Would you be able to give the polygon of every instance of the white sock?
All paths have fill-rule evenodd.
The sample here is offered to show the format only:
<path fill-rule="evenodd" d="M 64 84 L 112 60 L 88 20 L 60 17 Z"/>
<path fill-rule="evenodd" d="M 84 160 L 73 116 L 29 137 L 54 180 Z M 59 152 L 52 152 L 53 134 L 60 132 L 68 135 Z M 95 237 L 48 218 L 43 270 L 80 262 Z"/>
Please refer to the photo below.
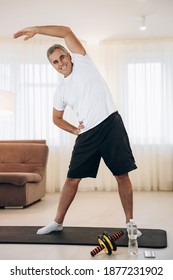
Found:
<path fill-rule="evenodd" d="M 62 224 L 58 224 L 57 222 L 53 221 L 53 222 L 44 227 L 43 227 L 37 231 L 37 234 L 43 235 L 41 234 L 47 234 L 53 231 L 61 231 L 63 228 Z"/>

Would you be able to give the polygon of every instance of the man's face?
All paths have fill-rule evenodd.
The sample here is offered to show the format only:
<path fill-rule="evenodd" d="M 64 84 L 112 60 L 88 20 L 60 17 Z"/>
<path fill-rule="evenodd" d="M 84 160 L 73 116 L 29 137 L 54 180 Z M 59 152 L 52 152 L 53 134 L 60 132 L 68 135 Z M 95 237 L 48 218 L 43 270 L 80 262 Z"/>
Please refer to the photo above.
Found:
<path fill-rule="evenodd" d="M 72 67 L 73 65 L 71 61 L 71 57 L 70 54 L 66 54 L 65 52 L 60 49 L 55 49 L 55 50 L 50 56 L 49 54 L 49 59 L 54 68 L 61 74 L 65 76 L 63 77 L 67 77 L 72 71 Z"/>

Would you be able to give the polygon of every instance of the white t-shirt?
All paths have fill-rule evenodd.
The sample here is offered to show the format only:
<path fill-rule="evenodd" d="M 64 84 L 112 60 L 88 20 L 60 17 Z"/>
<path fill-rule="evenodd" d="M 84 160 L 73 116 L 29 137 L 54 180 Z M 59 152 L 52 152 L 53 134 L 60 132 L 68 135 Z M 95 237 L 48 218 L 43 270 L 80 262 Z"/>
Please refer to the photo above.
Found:
<path fill-rule="evenodd" d="M 80 132 L 82 133 L 94 127 L 100 123 L 105 119 L 111 114 L 117 110 L 117 109 L 109 89 L 104 80 L 95 66 L 91 60 L 87 55 L 72 54 L 73 68 L 72 72 L 69 76 L 65 77 L 56 90 L 54 97 L 54 107 L 56 110 L 63 111 L 67 105 L 71 107 L 74 112 L 75 112 L 79 122 L 83 121 L 85 128 Z"/>

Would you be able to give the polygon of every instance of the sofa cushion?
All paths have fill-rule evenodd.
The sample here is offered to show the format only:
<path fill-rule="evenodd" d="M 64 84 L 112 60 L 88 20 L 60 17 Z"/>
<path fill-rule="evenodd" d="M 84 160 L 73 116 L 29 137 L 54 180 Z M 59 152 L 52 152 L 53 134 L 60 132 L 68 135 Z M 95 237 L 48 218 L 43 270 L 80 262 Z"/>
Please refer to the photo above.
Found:
<path fill-rule="evenodd" d="M 42 144 L 28 143 L 23 143 L 17 142 L 19 143 L 0 143 L 0 172 L 12 172 L 33 173 L 40 174 L 41 178 L 45 173 L 46 165 L 47 161 L 48 149 L 47 145 Z"/>
<path fill-rule="evenodd" d="M 18 186 L 22 186 L 26 183 L 29 182 L 36 183 L 40 181 L 41 179 L 41 175 L 36 173 L 32 173 L 18 172 L 0 172 L 0 183 L 10 183 Z"/>

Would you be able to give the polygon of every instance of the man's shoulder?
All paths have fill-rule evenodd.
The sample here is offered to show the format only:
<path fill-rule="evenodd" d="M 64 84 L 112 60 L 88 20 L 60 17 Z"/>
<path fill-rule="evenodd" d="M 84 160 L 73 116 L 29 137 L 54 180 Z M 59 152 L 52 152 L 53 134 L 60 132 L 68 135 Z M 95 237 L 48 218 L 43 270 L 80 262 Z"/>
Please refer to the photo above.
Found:
<path fill-rule="evenodd" d="M 79 54 L 75 53 L 73 53 L 72 56 L 73 61 L 86 61 L 91 60 L 89 57 L 87 53 L 84 55 Z"/>

